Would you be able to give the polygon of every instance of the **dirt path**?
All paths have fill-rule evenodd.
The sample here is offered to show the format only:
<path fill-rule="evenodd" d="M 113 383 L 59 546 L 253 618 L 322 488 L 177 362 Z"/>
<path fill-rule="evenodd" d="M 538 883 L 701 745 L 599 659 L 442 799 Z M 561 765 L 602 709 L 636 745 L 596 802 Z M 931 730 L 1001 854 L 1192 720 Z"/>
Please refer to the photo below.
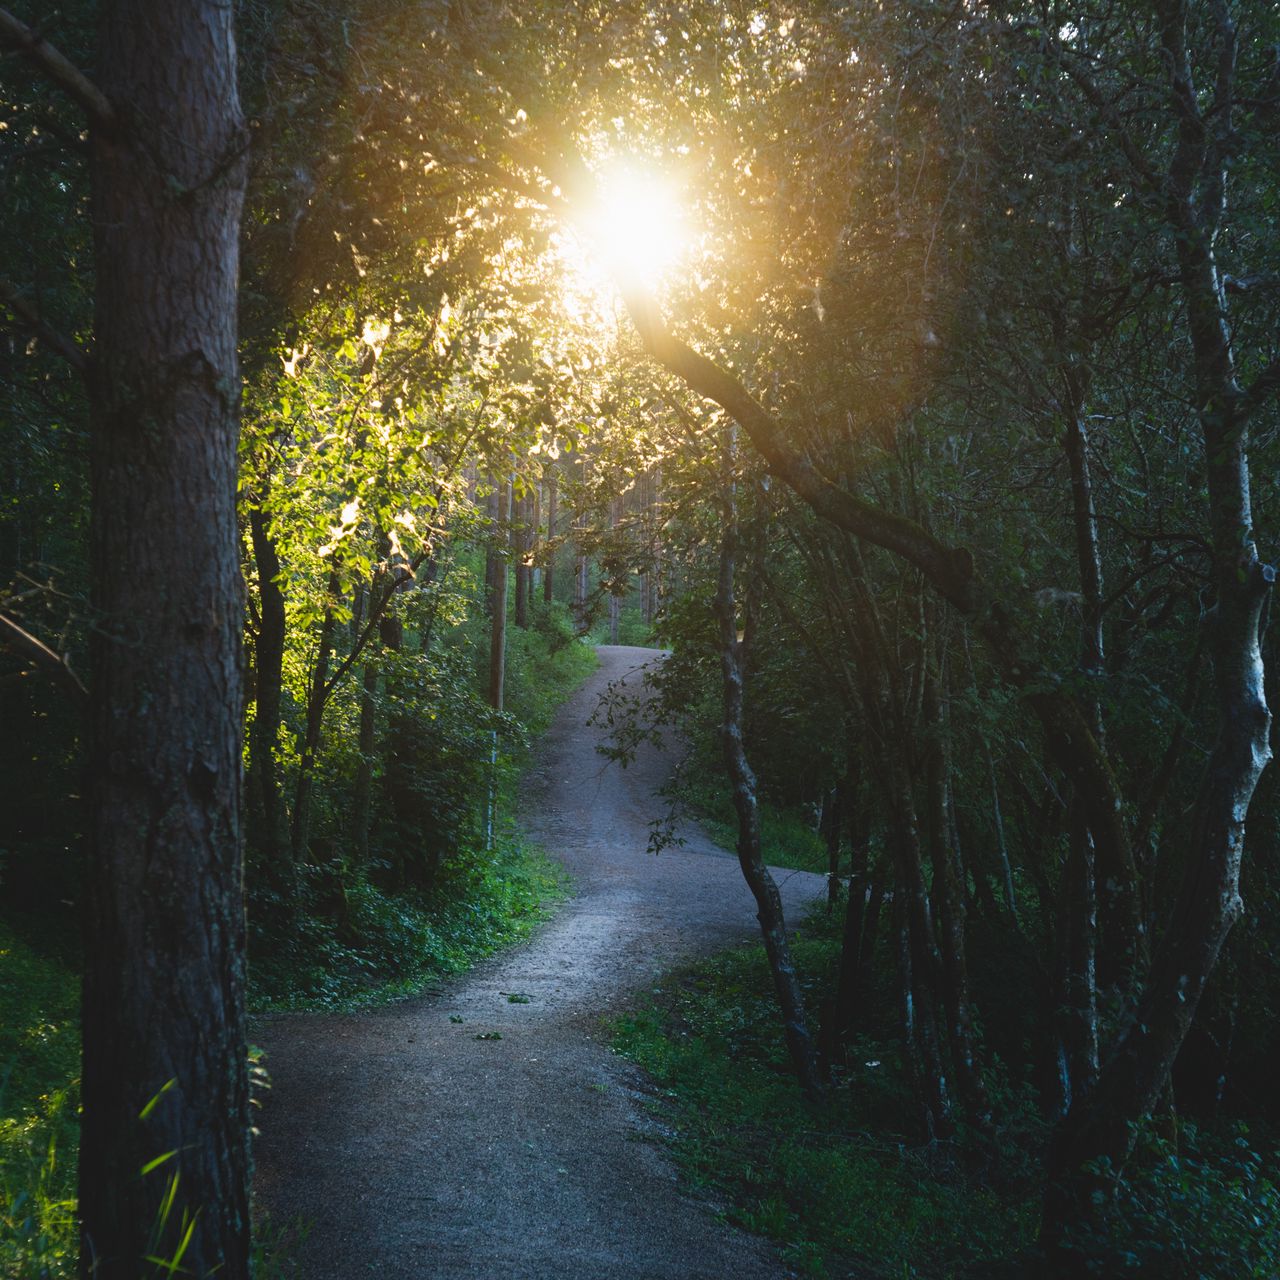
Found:
<path fill-rule="evenodd" d="M 655 857 L 645 853 L 649 822 L 661 809 L 653 794 L 668 766 L 661 753 L 647 748 L 631 769 L 605 766 L 586 721 L 603 687 L 654 657 L 651 650 L 604 646 L 600 669 L 563 709 L 544 743 L 525 791 L 528 831 L 575 876 L 577 895 L 530 942 L 486 962 L 436 995 L 353 1016 L 280 1016 L 259 1022 L 254 1039 L 268 1050 L 273 1087 L 261 1117 L 256 1193 L 278 1224 L 301 1216 L 315 1224 L 298 1254 L 298 1274 L 308 1280 L 376 1275 L 383 1280 L 614 1280 L 775 1280 L 789 1274 L 768 1245 L 715 1221 L 712 1208 L 683 1195 L 663 1148 L 644 1138 L 654 1127 L 642 1108 L 635 1071 L 610 1053 L 600 1016 L 679 961 L 755 935 L 754 907 L 734 860 L 696 831 L 685 832 L 687 845 Z M 823 889 L 820 876 L 778 872 L 792 918 Z M 509 1003 L 511 993 L 529 996 L 529 1003 Z"/>

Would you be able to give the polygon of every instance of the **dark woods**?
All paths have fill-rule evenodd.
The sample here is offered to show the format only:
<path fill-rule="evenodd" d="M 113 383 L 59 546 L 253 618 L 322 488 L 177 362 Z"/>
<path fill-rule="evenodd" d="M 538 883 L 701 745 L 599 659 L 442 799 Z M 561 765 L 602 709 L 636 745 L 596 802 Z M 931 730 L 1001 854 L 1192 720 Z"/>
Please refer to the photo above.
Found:
<path fill-rule="evenodd" d="M 0 530 L 5 904 L 49 920 L 73 901 L 86 917 L 81 1197 L 85 1274 L 133 1274 L 131 1258 L 183 1254 L 193 1271 L 244 1276 L 249 1268 L 244 888 L 254 979 L 263 998 L 288 998 L 301 974 L 409 949 L 424 912 L 484 895 L 503 787 L 548 665 L 582 632 L 667 643 L 666 702 L 722 753 L 795 1074 L 820 1115 L 866 1035 L 890 1036 L 901 1050 L 901 1141 L 956 1145 L 975 1169 L 995 1167 L 1012 1141 L 1032 1150 L 1043 1266 L 1124 1272 L 1115 1233 L 1162 1159 L 1182 1151 L 1211 1212 L 1262 1215 L 1263 1181 L 1243 1190 L 1214 1162 L 1246 1121 L 1264 1152 L 1274 1131 L 1276 819 L 1266 690 L 1274 571 L 1280 19 L 1266 3 L 800 5 L 261 3 L 228 8 L 121 3 L 0 11 L 0 163 L 11 252 L 0 275 L 5 499 Z M 689 213 L 686 255 L 661 279 L 598 283 L 577 248 L 616 155 L 667 173 Z M 805 988 L 763 859 L 760 812 L 819 812 L 842 938 L 828 986 Z M 180 1201 L 167 1172 L 121 1180 L 165 1151 L 182 1152 Z"/>

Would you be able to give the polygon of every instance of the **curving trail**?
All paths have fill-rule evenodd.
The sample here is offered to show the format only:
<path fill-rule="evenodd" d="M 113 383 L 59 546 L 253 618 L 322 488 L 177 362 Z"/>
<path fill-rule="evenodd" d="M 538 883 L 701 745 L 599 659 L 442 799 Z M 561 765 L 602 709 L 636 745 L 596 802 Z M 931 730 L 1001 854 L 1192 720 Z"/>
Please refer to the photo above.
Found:
<path fill-rule="evenodd" d="M 646 855 L 649 822 L 661 809 L 653 794 L 668 768 L 661 752 L 648 748 L 624 771 L 595 754 L 598 732 L 585 724 L 607 682 L 627 675 L 635 682 L 653 650 L 602 646 L 600 669 L 562 709 L 526 782 L 524 827 L 575 876 L 577 894 L 529 942 L 482 964 L 442 992 L 359 1015 L 283 1015 L 259 1021 L 254 1039 L 268 1050 L 273 1085 L 259 1122 L 256 1195 L 278 1225 L 302 1216 L 314 1225 L 297 1255 L 298 1275 L 309 1280 L 377 1275 L 383 1280 L 778 1280 L 790 1273 L 767 1244 L 716 1221 L 713 1206 L 688 1198 L 661 1146 L 641 1139 L 654 1127 L 642 1109 L 638 1073 L 609 1052 L 601 1016 L 680 961 L 755 936 L 754 906 L 734 859 L 693 829 L 684 848 Z M 790 919 L 824 891 L 821 876 L 778 871 Z M 511 1004 L 507 993 L 525 994 L 530 1003 Z M 499 1032 L 501 1040 L 476 1040 L 482 1032 Z"/>

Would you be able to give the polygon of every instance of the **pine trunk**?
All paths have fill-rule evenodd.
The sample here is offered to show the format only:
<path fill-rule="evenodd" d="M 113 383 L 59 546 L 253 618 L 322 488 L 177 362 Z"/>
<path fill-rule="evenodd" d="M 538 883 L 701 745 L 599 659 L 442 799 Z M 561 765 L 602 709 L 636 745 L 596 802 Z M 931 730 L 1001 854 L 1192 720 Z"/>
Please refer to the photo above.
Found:
<path fill-rule="evenodd" d="M 191 1228 L 180 1265 L 186 1274 L 241 1280 L 249 1275 L 248 1100 L 244 1002 L 244 917 L 241 850 L 242 592 L 236 512 L 238 402 L 236 311 L 239 218 L 244 188 L 244 128 L 238 105 L 232 7 L 200 0 L 177 7 L 164 0 L 116 0 L 103 5 L 98 66 L 121 121 L 115 134 L 95 134 L 92 144 L 96 270 L 95 354 L 92 384 L 92 628 L 89 792 L 91 852 L 86 864 L 83 1095 L 80 1162 L 81 1273 L 99 1280 L 133 1280 L 150 1269 L 145 1257 L 173 1258 Z"/>

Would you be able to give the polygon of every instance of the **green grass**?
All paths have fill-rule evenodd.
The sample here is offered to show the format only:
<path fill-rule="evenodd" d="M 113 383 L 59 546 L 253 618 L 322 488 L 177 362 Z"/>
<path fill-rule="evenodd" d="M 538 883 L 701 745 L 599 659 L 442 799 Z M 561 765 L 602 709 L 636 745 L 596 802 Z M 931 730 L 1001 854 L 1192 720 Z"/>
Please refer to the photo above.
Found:
<path fill-rule="evenodd" d="M 548 609 L 539 603 L 534 607 L 531 626 L 527 631 L 509 625 L 508 635 L 505 702 L 507 711 L 517 718 L 532 739 L 547 729 L 559 707 L 597 668 L 599 661 L 592 644 L 574 636 L 571 621 L 563 606 L 555 605 Z"/>
<path fill-rule="evenodd" d="M 0 1275 L 7 1277 L 57 1277 L 73 1275 L 76 1261 L 74 1205 L 80 1051 L 78 1018 L 79 978 L 61 959 L 44 954 L 18 937 L 10 926 L 0 919 Z"/>
<path fill-rule="evenodd" d="M 766 864 L 784 868 L 826 873 L 829 865 L 825 842 L 814 829 L 806 816 L 794 810 L 781 809 L 763 800 L 759 804 L 762 851 Z M 727 785 L 721 781 L 722 773 L 717 770 L 708 775 L 708 780 L 687 788 L 686 801 L 706 831 L 716 843 L 729 850 L 735 850 L 738 833 L 737 817 Z"/>
<path fill-rule="evenodd" d="M 729 1200 L 731 1221 L 780 1241 L 790 1264 L 811 1277 L 951 1277 L 974 1274 L 1025 1249 L 1033 1236 L 1038 1204 L 1030 1179 L 988 1186 L 952 1144 L 915 1145 L 908 1137 L 910 1104 L 894 1043 L 865 1040 L 839 1076 L 830 1103 L 818 1109 L 805 1101 L 789 1072 L 763 949 L 753 946 L 727 952 L 667 978 L 642 1007 L 614 1020 L 614 1048 L 649 1072 L 673 1113 L 676 1157 L 693 1183 L 714 1187 Z M 839 951 L 835 925 L 818 916 L 795 939 L 795 959 L 813 1009 L 827 985 Z"/>
<path fill-rule="evenodd" d="M 634 606 L 627 605 L 622 608 L 619 621 L 617 645 L 656 648 L 652 625 L 645 622 L 642 611 Z M 588 633 L 591 644 L 611 645 L 611 628 L 605 604 L 604 616 L 596 619 Z"/>

